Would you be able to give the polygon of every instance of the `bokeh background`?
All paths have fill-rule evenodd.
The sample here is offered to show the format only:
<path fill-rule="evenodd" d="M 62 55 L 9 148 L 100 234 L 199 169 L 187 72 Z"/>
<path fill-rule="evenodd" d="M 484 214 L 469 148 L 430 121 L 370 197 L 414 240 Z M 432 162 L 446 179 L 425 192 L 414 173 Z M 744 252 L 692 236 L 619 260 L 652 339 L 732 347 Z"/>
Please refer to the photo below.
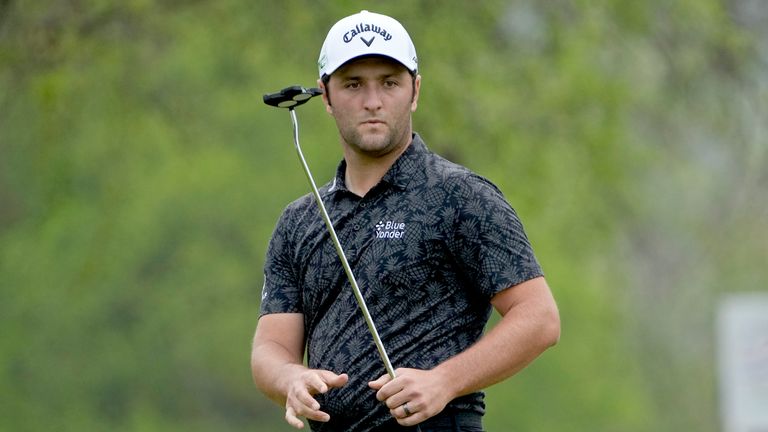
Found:
<path fill-rule="evenodd" d="M 763 0 L 564 0 L 335 2 L 223 0 L 0 0 L 0 431 L 288 431 L 280 410 L 253 387 L 249 367 L 250 341 L 257 321 L 265 246 L 283 206 L 309 189 L 293 149 L 288 114 L 263 105 L 261 95 L 291 84 L 315 85 L 318 48 L 335 20 L 364 8 L 396 16 L 409 30 L 419 52 L 423 86 L 414 125 L 432 149 L 488 177 L 500 187 L 521 216 L 562 311 L 562 341 L 519 375 L 488 390 L 488 431 L 720 431 L 715 328 L 718 301 L 727 293 L 768 291 L 768 4 Z M 302 145 L 319 183 L 329 180 L 341 155 L 335 127 L 318 101 L 300 109 Z"/>

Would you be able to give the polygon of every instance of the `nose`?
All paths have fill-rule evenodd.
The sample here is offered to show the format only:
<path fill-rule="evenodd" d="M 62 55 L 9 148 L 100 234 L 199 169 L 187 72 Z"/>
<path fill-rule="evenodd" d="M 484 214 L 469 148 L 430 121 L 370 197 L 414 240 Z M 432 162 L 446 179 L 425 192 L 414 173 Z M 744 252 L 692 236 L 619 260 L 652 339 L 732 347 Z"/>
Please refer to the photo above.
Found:
<path fill-rule="evenodd" d="M 372 85 L 365 86 L 364 101 L 363 101 L 365 109 L 371 111 L 376 111 L 382 107 L 381 88 L 379 85 L 372 84 Z"/>

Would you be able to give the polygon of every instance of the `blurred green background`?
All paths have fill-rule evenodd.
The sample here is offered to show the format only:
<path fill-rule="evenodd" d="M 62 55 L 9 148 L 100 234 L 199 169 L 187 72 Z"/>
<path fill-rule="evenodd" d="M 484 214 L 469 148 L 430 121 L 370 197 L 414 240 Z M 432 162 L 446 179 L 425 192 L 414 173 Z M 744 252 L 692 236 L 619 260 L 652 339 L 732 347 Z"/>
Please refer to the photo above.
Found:
<path fill-rule="evenodd" d="M 761 0 L 564 0 L 340 2 L 219 0 L 78 0 L 38 1 L 0 0 L 0 431 L 288 431 L 282 411 L 253 388 L 249 367 L 250 341 L 257 321 L 265 247 L 282 207 L 309 190 L 293 149 L 287 113 L 264 106 L 261 95 L 291 84 L 315 85 L 318 48 L 335 20 L 364 8 L 396 16 L 409 30 L 419 52 L 423 91 L 413 124 L 432 149 L 496 182 L 520 214 L 561 309 L 562 342 L 517 376 L 488 390 L 488 431 L 720 431 L 714 327 L 718 300 L 726 292 L 768 291 L 768 6 Z M 334 123 L 317 100 L 300 110 L 302 145 L 319 184 L 329 180 L 341 155 Z"/>

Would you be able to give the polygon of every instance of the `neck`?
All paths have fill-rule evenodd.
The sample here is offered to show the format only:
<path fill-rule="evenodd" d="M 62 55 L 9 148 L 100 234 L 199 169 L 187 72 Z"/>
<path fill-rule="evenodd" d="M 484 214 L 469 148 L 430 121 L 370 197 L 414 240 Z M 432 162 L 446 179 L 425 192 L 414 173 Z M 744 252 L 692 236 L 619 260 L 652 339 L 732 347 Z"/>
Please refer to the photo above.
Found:
<path fill-rule="evenodd" d="M 385 155 L 378 157 L 373 157 L 355 152 L 348 147 L 344 150 L 346 163 L 345 178 L 345 183 L 348 190 L 361 197 L 365 196 L 372 188 L 378 184 L 386 173 L 400 156 L 411 144 L 411 139 L 407 144 Z"/>

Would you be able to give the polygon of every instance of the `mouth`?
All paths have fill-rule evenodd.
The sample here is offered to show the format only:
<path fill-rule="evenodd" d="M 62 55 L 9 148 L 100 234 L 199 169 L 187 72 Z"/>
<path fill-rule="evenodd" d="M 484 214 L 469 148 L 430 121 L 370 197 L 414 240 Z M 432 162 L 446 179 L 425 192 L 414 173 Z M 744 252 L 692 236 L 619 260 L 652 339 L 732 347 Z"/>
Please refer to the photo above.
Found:
<path fill-rule="evenodd" d="M 374 125 L 385 124 L 385 122 L 381 120 L 375 119 L 370 119 L 362 122 L 363 125 Z"/>

